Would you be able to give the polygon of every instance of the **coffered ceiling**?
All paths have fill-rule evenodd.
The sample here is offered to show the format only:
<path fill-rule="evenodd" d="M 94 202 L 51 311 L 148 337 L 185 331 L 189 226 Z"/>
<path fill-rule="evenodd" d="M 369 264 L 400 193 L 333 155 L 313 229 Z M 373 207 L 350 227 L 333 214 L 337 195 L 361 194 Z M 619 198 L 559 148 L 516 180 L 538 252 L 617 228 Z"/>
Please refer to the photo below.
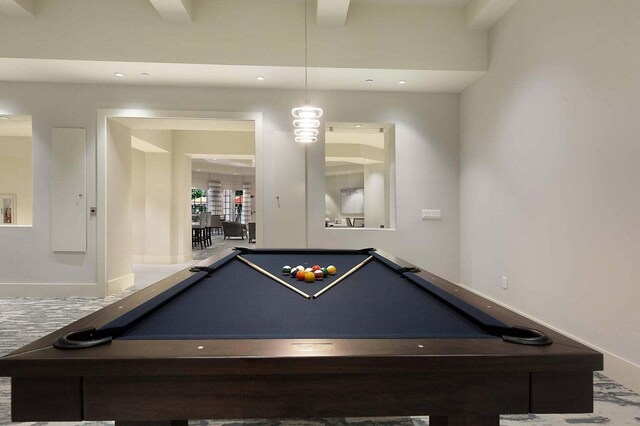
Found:
<path fill-rule="evenodd" d="M 139 1 L 69 0 L 1 0 L 0 6 L 0 81 L 199 86 L 266 88 L 304 88 L 305 53 L 304 0 L 143 0 Z M 518 0 L 307 0 L 307 57 L 309 88 L 313 90 L 351 90 L 431 92 L 459 92 L 485 73 L 488 65 L 487 32 Z"/>

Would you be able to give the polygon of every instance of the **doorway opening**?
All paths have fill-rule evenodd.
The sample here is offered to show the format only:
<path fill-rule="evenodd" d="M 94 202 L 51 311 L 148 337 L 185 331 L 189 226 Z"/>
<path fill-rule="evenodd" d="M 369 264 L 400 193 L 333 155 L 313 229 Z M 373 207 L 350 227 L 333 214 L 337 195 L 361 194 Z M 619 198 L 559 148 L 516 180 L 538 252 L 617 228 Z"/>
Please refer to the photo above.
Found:
<path fill-rule="evenodd" d="M 100 110 L 98 136 L 98 282 L 103 284 L 104 294 L 111 294 L 132 285 L 143 286 L 188 266 L 196 260 L 205 258 L 226 247 L 216 242 L 225 240 L 221 225 L 217 227 L 212 218 L 227 220 L 222 211 L 221 190 L 229 180 L 228 176 L 240 176 L 240 190 L 247 192 L 253 203 L 244 216 L 244 221 L 252 221 L 255 229 L 260 229 L 262 211 L 260 202 L 261 180 L 255 178 L 260 172 L 261 113 L 219 113 L 160 111 Z M 140 282 L 134 271 L 134 265 L 145 272 L 151 282 Z M 200 190 L 198 200 L 193 199 L 194 190 Z M 253 237 L 259 246 L 260 234 Z M 242 175 L 236 171 L 242 166 Z M 242 220 L 244 211 L 237 217 Z M 206 237 L 206 245 L 201 241 Z M 194 243 L 197 234 L 198 244 Z"/>

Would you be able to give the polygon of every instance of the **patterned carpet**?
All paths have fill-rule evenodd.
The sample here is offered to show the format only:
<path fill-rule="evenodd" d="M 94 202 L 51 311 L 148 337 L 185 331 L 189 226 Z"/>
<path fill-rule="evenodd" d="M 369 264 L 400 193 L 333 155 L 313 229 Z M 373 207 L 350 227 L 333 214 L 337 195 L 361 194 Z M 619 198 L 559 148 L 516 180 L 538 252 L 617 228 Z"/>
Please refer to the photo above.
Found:
<path fill-rule="evenodd" d="M 47 298 L 40 299 L 30 298 L 0 298 L 0 355 L 5 354 L 94 311 L 134 292 L 149 283 L 149 267 L 138 270 L 136 278 L 136 284 L 133 288 L 106 298 L 69 298 L 65 299 Z M 601 374 L 596 373 L 594 377 L 595 405 L 595 412 L 591 414 L 557 415 L 513 415 L 501 416 L 500 426 L 524 426 L 588 425 L 601 424 L 620 426 L 629 425 L 640 426 L 640 396 Z M 334 426 L 339 425 L 362 426 L 424 426 L 429 424 L 427 416 L 419 417 L 383 418 L 346 418 L 251 420 L 211 420 L 191 421 L 191 425 L 232 426 L 240 425 L 263 426 Z M 0 424 L 48 426 L 46 425 L 84 425 L 113 424 L 113 422 L 90 422 L 10 423 L 10 382 L 8 378 L 0 378 Z M 222 241 L 218 237 L 213 247 L 207 250 L 194 251 L 194 258 L 203 259 L 223 248 L 243 245 L 247 245 L 246 240 Z"/>

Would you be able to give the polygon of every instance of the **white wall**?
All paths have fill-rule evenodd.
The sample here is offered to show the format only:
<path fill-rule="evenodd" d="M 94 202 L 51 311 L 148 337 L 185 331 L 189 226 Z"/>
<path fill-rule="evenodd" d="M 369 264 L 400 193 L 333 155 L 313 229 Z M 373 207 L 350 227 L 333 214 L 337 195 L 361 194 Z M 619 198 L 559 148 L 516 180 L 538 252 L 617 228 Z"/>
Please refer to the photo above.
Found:
<path fill-rule="evenodd" d="M 173 186 L 172 159 L 172 153 L 147 153 L 145 164 L 145 227 L 146 231 L 144 264 L 160 264 L 183 263 L 185 257 L 175 258 L 172 255 L 171 227 L 175 226 L 174 219 L 171 214 L 173 201 L 171 190 Z M 190 252 L 186 258 L 191 259 Z"/>
<path fill-rule="evenodd" d="M 171 214 L 172 206 L 173 171 L 172 166 L 173 144 L 173 132 L 169 130 L 162 130 L 154 129 L 144 130 L 136 129 L 131 132 L 133 136 L 138 137 L 168 152 L 145 152 L 144 189 L 141 193 L 132 192 L 132 198 L 140 196 L 145 198 L 144 209 L 144 222 L 143 227 L 145 234 L 142 262 L 146 264 L 160 264 L 183 263 L 184 257 L 178 258 L 172 256 L 173 249 L 171 238 L 171 228 L 174 220 Z"/>
<path fill-rule="evenodd" d="M 234 156 L 238 155 L 255 156 L 255 143 L 254 138 L 255 132 L 237 131 L 196 131 L 174 130 L 173 132 L 174 143 L 178 145 L 185 154 L 207 154 L 218 155 L 222 158 L 228 155 Z"/>
<path fill-rule="evenodd" d="M 29 228 L 0 229 L 0 239 L 3 243 L 0 249 L 0 296 L 22 295 L 57 296 L 70 294 L 81 295 L 96 295 L 96 247 L 95 218 L 88 215 L 87 253 L 51 253 L 49 208 L 50 204 L 49 178 L 50 172 L 52 127 L 86 128 L 88 137 L 87 154 L 87 183 L 95 182 L 95 161 L 96 155 L 95 136 L 97 103 L 84 99 L 80 86 L 75 91 L 56 85 L 32 85 L 0 83 L 0 109 L 12 114 L 29 115 L 36 112 L 37 117 L 33 117 L 32 154 L 33 176 L 33 199 L 46 208 L 33 208 L 33 226 Z M 88 186 L 87 206 L 94 206 L 96 201 L 95 189 Z M 103 94 L 103 103 L 109 98 L 106 90 Z"/>
<path fill-rule="evenodd" d="M 395 149 L 396 229 L 337 229 L 324 227 L 325 211 L 324 146 L 320 143 L 309 146 L 307 162 L 308 172 L 308 247 L 352 248 L 375 247 L 384 249 L 412 263 L 455 282 L 459 281 L 459 209 L 458 124 L 459 104 L 457 95 L 439 94 L 417 94 L 347 92 L 343 93 L 324 93 L 312 96 L 312 101 L 317 102 L 324 109 L 326 121 L 390 123 L 395 123 Z M 442 221 L 421 221 L 421 210 L 426 208 L 442 209 Z"/>
<path fill-rule="evenodd" d="M 0 136 L 0 194 L 12 194 L 16 195 L 16 209 L 17 215 L 14 220 L 16 225 L 32 225 L 32 169 L 31 165 L 32 155 L 32 137 Z"/>
<path fill-rule="evenodd" d="M 0 109 L 8 114 L 33 114 L 34 199 L 43 205 L 49 205 L 48 187 L 51 127 L 87 128 L 87 158 L 88 206 L 96 206 L 96 188 L 90 184 L 96 181 L 96 118 L 98 108 L 145 108 L 157 110 L 260 112 L 263 116 L 262 136 L 264 153 L 262 178 L 264 186 L 262 205 L 265 220 L 261 242 L 267 247 L 305 244 L 309 246 L 379 246 L 454 281 L 458 279 L 458 164 L 457 160 L 458 100 L 457 95 L 344 92 L 310 92 L 310 99 L 325 109 L 326 120 L 335 121 L 396 123 L 398 211 L 397 231 L 361 232 L 356 238 L 346 233 L 330 233 L 324 229 L 324 155 L 322 143 L 309 147 L 293 142 L 290 108 L 301 103 L 302 93 L 297 91 L 276 90 L 150 87 L 103 85 L 29 84 L 0 82 Z M 72 259 L 50 254 L 48 209 L 35 209 L 33 228 L 10 230 L 0 229 L 0 269 L 4 282 L 19 284 L 15 286 L 0 285 L 0 294 L 96 294 L 96 219 L 88 216 L 88 252 Z M 190 184 L 191 177 L 190 159 L 173 157 L 174 177 Z M 445 219 L 440 222 L 424 222 L 420 220 L 420 208 L 442 208 Z M 171 212 L 172 217 L 189 216 L 189 192 L 179 193 L 174 184 L 174 205 L 178 205 L 182 195 L 184 210 Z M 188 229 L 172 227 L 171 241 L 188 241 Z M 305 203 L 305 161 L 308 161 L 308 199 Z M 307 230 L 307 212 L 312 224 Z M 75 284 L 61 287 L 60 283 Z"/>
<path fill-rule="evenodd" d="M 145 208 L 146 200 L 145 189 L 146 185 L 145 180 L 145 152 L 133 148 L 131 154 L 132 170 L 131 179 L 132 201 L 132 259 L 134 263 L 143 263 L 145 254 L 145 238 L 146 234 L 145 215 Z"/>
<path fill-rule="evenodd" d="M 326 176 L 325 181 L 325 186 L 326 214 L 330 221 L 344 217 L 352 217 L 355 215 L 343 215 L 341 211 L 341 189 L 346 188 L 364 188 L 365 185 L 363 172 L 351 174 L 330 176 Z M 365 200 L 367 194 L 365 191 Z"/>
<path fill-rule="evenodd" d="M 490 33 L 491 63 L 488 75 L 462 94 L 461 106 L 461 281 L 469 287 L 607 351 L 605 362 L 606 374 L 640 391 L 640 322 L 638 272 L 640 257 L 640 166 L 640 3 L 636 0 L 528 0 L 519 2 Z M 501 275 L 509 276 L 509 290 L 501 290 Z"/>
<path fill-rule="evenodd" d="M 386 197 L 385 184 L 387 172 L 387 165 L 384 163 L 378 164 L 365 165 L 365 175 L 364 173 L 365 182 L 364 186 L 365 190 L 365 226 L 370 228 L 389 227 L 389 223 L 386 217 L 387 208 L 386 203 L 388 199 Z"/>
<path fill-rule="evenodd" d="M 172 219 L 172 190 L 173 186 L 172 159 L 171 153 L 164 153 L 142 152 L 132 148 L 132 167 L 131 171 L 132 181 L 132 251 L 134 263 L 157 264 L 163 264 L 182 263 L 183 258 L 179 259 L 172 255 L 173 251 L 171 237 Z"/>

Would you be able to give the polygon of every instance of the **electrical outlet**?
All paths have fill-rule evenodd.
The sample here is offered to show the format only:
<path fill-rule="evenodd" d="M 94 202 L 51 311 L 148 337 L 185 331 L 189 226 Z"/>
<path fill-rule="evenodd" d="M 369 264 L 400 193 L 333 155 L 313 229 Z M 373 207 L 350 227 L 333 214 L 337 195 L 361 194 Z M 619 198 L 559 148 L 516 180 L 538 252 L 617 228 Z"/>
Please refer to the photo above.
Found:
<path fill-rule="evenodd" d="M 441 220 L 442 218 L 441 210 L 423 209 L 422 210 L 422 220 Z"/>
<path fill-rule="evenodd" d="M 502 276 L 502 288 L 506 290 L 508 287 L 508 280 L 507 276 Z"/>

